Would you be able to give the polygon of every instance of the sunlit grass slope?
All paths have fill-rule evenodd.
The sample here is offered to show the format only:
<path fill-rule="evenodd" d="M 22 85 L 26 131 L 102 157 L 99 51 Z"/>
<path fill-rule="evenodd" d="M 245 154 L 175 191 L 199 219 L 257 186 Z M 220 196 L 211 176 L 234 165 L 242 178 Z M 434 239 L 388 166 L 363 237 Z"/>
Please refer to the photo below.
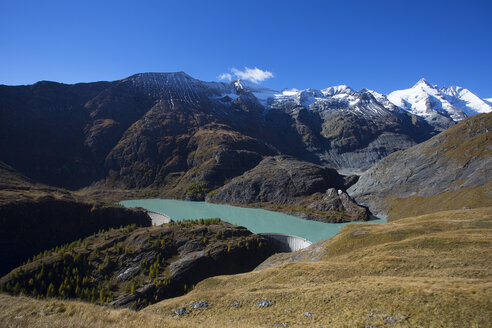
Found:
<path fill-rule="evenodd" d="M 340 234 L 330 240 L 319 242 L 303 252 L 276 255 L 262 265 L 263 269 L 243 274 L 210 278 L 199 283 L 193 291 L 184 296 L 163 301 L 138 312 L 110 310 L 81 303 L 54 301 L 40 301 L 4 296 L 0 297 L 1 325 L 12 321 L 22 326 L 43 325 L 48 322 L 51 327 L 71 326 L 120 327 L 140 326 L 227 327 L 269 327 L 287 325 L 291 327 L 364 327 L 368 325 L 386 327 L 491 327 L 492 309 L 492 207 L 442 212 L 398 220 L 387 224 L 358 223 L 344 227 Z M 66 307 L 64 311 L 53 314 L 45 314 L 51 303 Z M 211 305 L 202 309 L 191 309 L 189 305 L 202 300 Z M 189 313 L 179 317 L 172 317 L 174 310 L 186 306 Z M 256 302 L 261 299 L 274 301 L 270 307 L 257 307 Z M 230 306 L 235 302 L 241 302 L 241 307 Z"/>

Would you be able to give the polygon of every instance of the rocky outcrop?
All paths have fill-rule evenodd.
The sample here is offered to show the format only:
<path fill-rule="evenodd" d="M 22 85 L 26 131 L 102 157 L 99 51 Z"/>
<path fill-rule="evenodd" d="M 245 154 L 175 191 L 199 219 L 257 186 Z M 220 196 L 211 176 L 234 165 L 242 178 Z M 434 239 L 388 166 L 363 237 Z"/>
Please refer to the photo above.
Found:
<path fill-rule="evenodd" d="M 452 128 L 436 136 L 425 142 L 404 151 L 397 152 L 387 157 L 361 176 L 357 183 L 348 189 L 348 193 L 360 203 L 369 207 L 372 212 L 380 216 L 390 216 L 390 219 L 433 212 L 441 210 L 456 209 L 464 207 L 492 206 L 492 187 L 490 178 L 492 174 L 492 113 L 473 116 L 461 122 Z"/>
<path fill-rule="evenodd" d="M 295 197 L 310 195 L 317 192 L 323 192 L 330 187 L 340 188 L 344 187 L 344 177 L 340 175 L 333 169 L 326 168 L 306 162 L 300 161 L 294 158 L 286 156 L 277 156 L 273 157 L 267 157 L 251 170 L 236 178 L 219 190 L 208 197 L 207 200 L 216 201 L 221 201 L 233 203 L 245 203 L 264 202 L 284 203 Z"/>
<path fill-rule="evenodd" d="M 266 157 L 254 168 L 235 178 L 223 187 L 207 195 L 207 201 L 237 204 L 258 204 L 263 207 L 275 209 L 310 219 L 333 222 L 339 222 L 355 220 L 368 220 L 368 213 L 366 209 L 359 206 L 343 191 L 354 181 L 354 177 L 344 177 L 335 170 L 299 160 L 288 156 Z"/>
<path fill-rule="evenodd" d="M 316 201 L 314 201 L 307 205 L 307 208 L 322 212 L 335 213 L 348 213 L 345 215 L 355 221 L 360 221 L 368 219 L 368 209 L 359 205 L 344 191 L 339 189 L 337 190 L 334 188 L 330 188 Z"/>

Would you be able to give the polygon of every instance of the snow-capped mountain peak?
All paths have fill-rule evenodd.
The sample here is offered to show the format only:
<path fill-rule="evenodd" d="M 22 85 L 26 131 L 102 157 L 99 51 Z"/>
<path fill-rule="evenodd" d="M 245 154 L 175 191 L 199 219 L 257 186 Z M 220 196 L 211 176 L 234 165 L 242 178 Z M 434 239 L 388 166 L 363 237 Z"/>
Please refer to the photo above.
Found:
<path fill-rule="evenodd" d="M 400 111 L 399 107 L 395 105 L 384 95 L 376 91 L 364 88 L 359 91 L 359 93 L 367 93 L 371 95 L 381 104 L 387 109 L 394 112 L 396 111 Z"/>
<path fill-rule="evenodd" d="M 237 90 L 246 90 L 253 91 L 259 89 L 264 89 L 259 84 L 252 82 L 248 80 L 241 79 L 237 79 L 237 80 L 230 82 L 233 83 Z"/>
<path fill-rule="evenodd" d="M 455 122 L 460 121 L 468 116 L 480 113 L 484 113 L 492 111 L 492 106 L 484 100 L 477 96 L 467 89 L 457 86 L 446 87 L 440 88 L 436 85 L 429 83 L 426 79 L 422 78 L 411 88 L 392 92 L 387 97 L 391 102 L 402 109 L 424 118 L 431 124 L 436 121 L 450 119 Z"/>
<path fill-rule="evenodd" d="M 306 108 L 310 108 L 310 105 L 314 103 L 325 103 L 330 100 L 338 102 L 343 101 L 350 102 L 354 102 L 353 96 L 359 94 L 346 85 L 339 85 L 320 90 L 310 88 L 302 90 L 296 89 L 288 89 L 274 95 L 273 104 L 279 105 L 288 102 L 292 102 L 297 104 Z"/>
<path fill-rule="evenodd" d="M 424 79 L 420 79 L 412 88 L 394 91 L 387 96 L 388 100 L 402 109 L 424 118 L 429 122 L 434 121 L 437 119 L 446 118 L 456 122 L 466 118 L 466 115 L 459 109 L 454 107 L 444 96 L 440 91 L 437 86 L 433 85 Z"/>
<path fill-rule="evenodd" d="M 437 89 L 437 87 L 438 86 L 430 84 L 426 78 L 422 78 L 412 87 L 414 88 L 418 87 L 423 88 L 428 88 Z"/>

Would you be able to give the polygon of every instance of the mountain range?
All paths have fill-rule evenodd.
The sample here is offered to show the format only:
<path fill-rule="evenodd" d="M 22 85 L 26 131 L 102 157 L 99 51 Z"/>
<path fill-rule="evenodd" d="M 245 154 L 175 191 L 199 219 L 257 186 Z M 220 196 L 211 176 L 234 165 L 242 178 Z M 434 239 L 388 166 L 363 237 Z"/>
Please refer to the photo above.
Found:
<path fill-rule="evenodd" d="M 57 187 L 75 190 L 83 188 L 148 190 L 156 196 L 202 200 L 206 194 L 223 186 L 232 179 L 248 172 L 248 181 L 254 181 L 254 174 L 265 169 L 252 170 L 263 160 L 277 156 L 287 156 L 302 163 L 290 167 L 301 167 L 303 162 L 335 169 L 344 176 L 338 178 L 352 183 L 334 183 L 324 187 L 345 190 L 358 179 L 352 175 L 362 173 L 391 153 L 409 148 L 430 138 L 472 114 L 491 111 L 491 104 L 461 87 L 439 88 L 422 79 L 411 89 L 392 92 L 388 96 L 366 89 L 356 91 L 344 85 L 319 90 L 313 89 L 275 91 L 241 79 L 231 82 L 205 82 L 195 79 L 183 72 L 171 73 L 141 73 L 118 81 L 75 84 L 71 85 L 44 81 L 24 86 L 0 86 L 0 159 L 34 181 Z M 298 196 L 289 194 L 289 174 L 278 175 L 285 189 L 281 198 L 259 193 L 257 199 L 276 199 L 283 204 Z M 313 181 L 328 181 L 325 176 L 312 176 Z M 325 172 L 316 168 L 313 172 Z"/>

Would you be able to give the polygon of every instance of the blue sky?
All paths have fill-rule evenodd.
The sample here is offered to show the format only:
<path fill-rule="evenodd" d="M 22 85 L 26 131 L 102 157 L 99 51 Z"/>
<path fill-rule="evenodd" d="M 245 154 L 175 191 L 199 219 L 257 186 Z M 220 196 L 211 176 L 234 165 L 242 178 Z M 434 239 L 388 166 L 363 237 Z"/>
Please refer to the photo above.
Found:
<path fill-rule="evenodd" d="M 159 72 L 184 71 L 196 78 L 209 81 L 218 79 L 219 74 L 228 73 L 234 68 L 241 72 L 247 67 L 271 72 L 273 76 L 260 83 L 275 89 L 290 88 L 321 88 L 344 83 L 356 89 L 366 87 L 384 93 L 409 87 L 422 77 L 437 85 L 462 85 L 482 97 L 492 97 L 492 1 L 398 1 L 265 1 L 143 1 L 65 1 L 45 1 L 0 0 L 0 84 L 29 84 L 43 79 L 68 83 L 119 79 L 140 72 Z"/>

